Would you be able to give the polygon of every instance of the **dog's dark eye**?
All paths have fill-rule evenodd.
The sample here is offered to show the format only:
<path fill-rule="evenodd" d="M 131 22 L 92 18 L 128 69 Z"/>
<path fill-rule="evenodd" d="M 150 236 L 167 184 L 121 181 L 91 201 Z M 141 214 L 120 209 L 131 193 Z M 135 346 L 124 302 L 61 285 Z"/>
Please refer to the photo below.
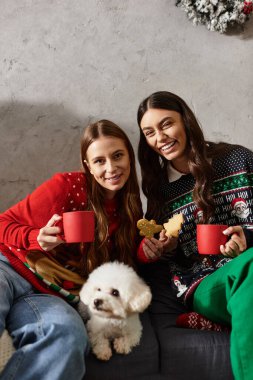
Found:
<path fill-rule="evenodd" d="M 99 288 L 97 288 L 97 291 L 101 291 L 101 289 Z"/>
<path fill-rule="evenodd" d="M 111 294 L 116 297 L 119 297 L 119 291 L 116 289 L 112 289 Z"/>

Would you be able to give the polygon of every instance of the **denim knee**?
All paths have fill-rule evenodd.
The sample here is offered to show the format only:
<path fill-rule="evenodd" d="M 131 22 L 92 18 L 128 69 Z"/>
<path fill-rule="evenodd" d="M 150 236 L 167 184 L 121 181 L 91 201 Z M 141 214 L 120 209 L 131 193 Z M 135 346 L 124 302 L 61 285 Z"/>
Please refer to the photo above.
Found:
<path fill-rule="evenodd" d="M 89 345 L 87 333 L 86 328 L 83 321 L 75 309 L 70 312 L 66 312 L 61 315 L 61 321 L 59 321 L 59 328 L 61 335 L 64 330 L 64 340 L 65 344 L 72 348 L 76 346 L 76 350 L 81 349 L 87 354 L 89 350 Z"/>
<path fill-rule="evenodd" d="M 89 345 L 86 330 L 83 322 L 77 311 L 64 300 L 58 297 L 49 295 L 32 293 L 19 298 L 16 301 L 12 306 L 8 318 L 8 329 L 12 336 L 16 351 L 4 369 L 3 378 L 22 379 L 27 380 L 39 378 L 42 380 L 53 379 L 69 380 L 71 378 L 78 379 L 83 379 L 85 372 L 85 355 L 88 351 Z"/>

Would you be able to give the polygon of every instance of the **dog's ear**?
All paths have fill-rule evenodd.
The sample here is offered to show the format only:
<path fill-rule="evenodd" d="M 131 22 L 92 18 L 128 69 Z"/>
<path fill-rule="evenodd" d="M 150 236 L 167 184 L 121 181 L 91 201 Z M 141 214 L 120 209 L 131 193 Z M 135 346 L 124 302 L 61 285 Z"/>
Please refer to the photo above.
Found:
<path fill-rule="evenodd" d="M 131 293 L 130 298 L 128 303 L 128 307 L 131 312 L 142 312 L 149 306 L 152 297 L 150 289 L 143 281 L 140 281 L 136 284 L 135 282 L 133 289 L 131 289 Z"/>
<path fill-rule="evenodd" d="M 82 287 L 80 293 L 79 292 L 80 300 L 86 305 L 88 305 L 90 301 L 90 299 L 93 293 L 93 288 L 90 283 L 91 282 L 87 281 L 86 282 Z"/>

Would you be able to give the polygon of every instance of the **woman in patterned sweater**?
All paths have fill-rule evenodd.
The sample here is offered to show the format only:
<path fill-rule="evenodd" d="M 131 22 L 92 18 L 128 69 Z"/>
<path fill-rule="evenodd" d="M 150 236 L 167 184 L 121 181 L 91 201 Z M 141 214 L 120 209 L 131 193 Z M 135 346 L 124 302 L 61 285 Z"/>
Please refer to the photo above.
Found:
<path fill-rule="evenodd" d="M 79 300 L 79 290 L 90 272 L 104 262 L 117 260 L 134 266 L 137 243 L 136 222 L 142 215 L 142 211 L 135 165 L 134 151 L 127 136 L 118 126 L 107 120 L 102 120 L 85 128 L 81 143 L 81 155 L 83 167 L 82 172 L 58 173 L 40 186 L 23 200 L 0 215 L 0 294 L 1 298 L 0 315 L 0 335 L 6 327 L 13 338 L 16 351 L 1 374 L 2 378 L 23 379 L 82 379 L 85 372 L 85 355 L 88 345 L 83 322 L 74 308 L 70 306 Z M 63 211 L 86 210 L 95 210 L 96 222 L 95 242 L 83 245 L 67 244 L 60 238 L 61 228 L 54 223 L 61 220 Z"/>
<path fill-rule="evenodd" d="M 171 284 L 178 298 L 198 312 L 216 322 L 231 325 L 231 359 L 234 376 L 238 379 L 252 379 L 253 367 L 251 356 L 253 348 L 253 323 L 249 317 L 253 308 L 253 225 L 253 154 L 249 149 L 236 145 L 209 142 L 205 140 L 197 119 L 186 103 L 178 96 L 169 92 L 156 92 L 141 102 L 137 117 L 140 130 L 139 157 L 142 173 L 142 189 L 147 198 L 147 219 L 155 219 L 161 225 L 175 214 L 182 213 L 184 217 L 184 222 L 178 238 L 167 237 L 163 230 L 158 238 L 144 239 L 138 252 L 139 260 L 143 262 L 151 262 L 155 260 L 165 260 L 170 263 L 170 274 Z M 220 248 L 220 255 L 198 255 L 196 243 L 196 224 L 199 220 L 203 223 L 225 224 L 229 226 L 224 232 L 229 238 L 226 244 Z"/>

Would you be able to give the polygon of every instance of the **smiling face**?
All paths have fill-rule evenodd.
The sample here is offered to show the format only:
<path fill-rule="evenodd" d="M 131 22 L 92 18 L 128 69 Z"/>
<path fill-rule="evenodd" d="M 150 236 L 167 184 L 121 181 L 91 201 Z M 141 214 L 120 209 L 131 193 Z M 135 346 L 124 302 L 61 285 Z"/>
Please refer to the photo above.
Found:
<path fill-rule="evenodd" d="M 114 137 L 100 136 L 97 140 L 93 141 L 88 148 L 86 154 L 86 160 L 88 168 L 96 181 L 105 189 L 106 197 L 107 199 L 111 199 L 115 196 L 116 192 L 123 188 L 129 177 L 130 173 L 130 159 L 128 151 L 122 139 Z"/>
<path fill-rule="evenodd" d="M 160 155 L 161 155 L 171 162 L 174 167 L 181 172 L 186 173 L 189 171 L 188 167 L 187 144 L 187 138 L 183 122 L 181 116 L 178 112 L 170 110 L 150 108 L 146 111 L 141 120 L 140 125 L 149 146 Z"/>

